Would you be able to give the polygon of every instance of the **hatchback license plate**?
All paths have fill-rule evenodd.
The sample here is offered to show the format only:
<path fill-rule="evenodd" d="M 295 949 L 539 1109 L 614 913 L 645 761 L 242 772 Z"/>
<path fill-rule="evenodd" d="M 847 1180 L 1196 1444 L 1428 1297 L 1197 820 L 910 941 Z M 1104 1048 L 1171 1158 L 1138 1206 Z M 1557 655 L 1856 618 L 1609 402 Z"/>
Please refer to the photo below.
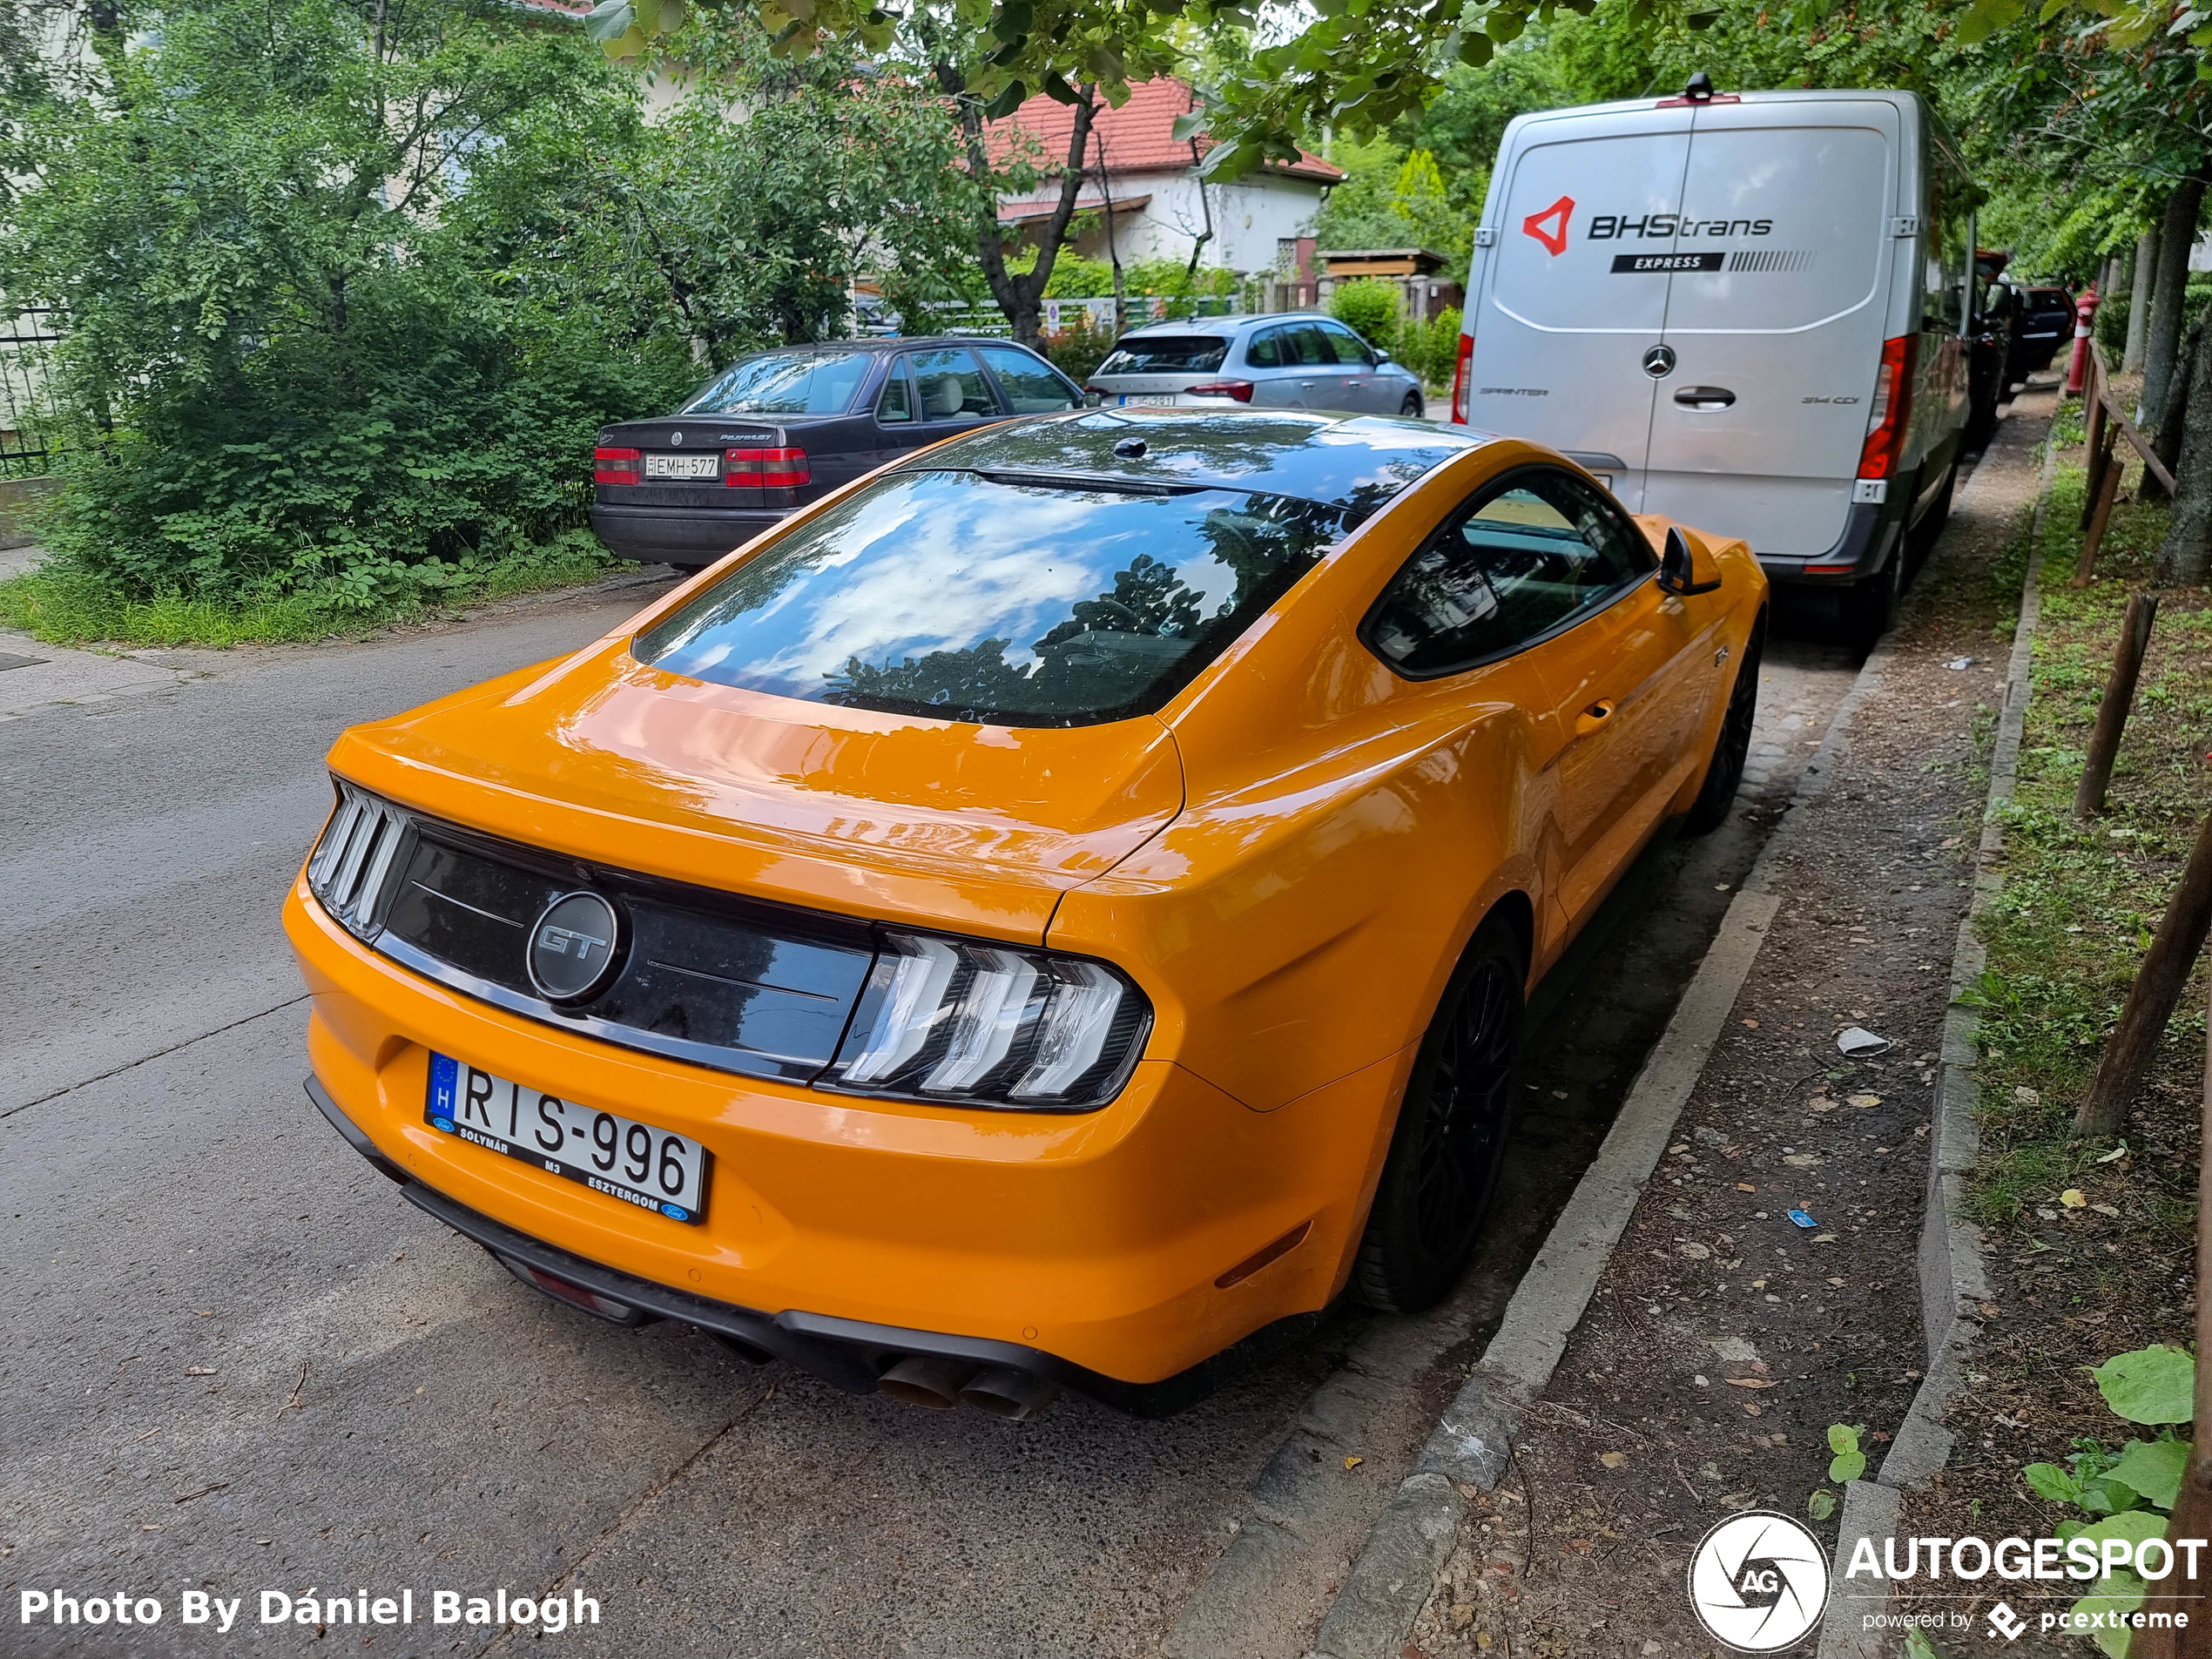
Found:
<path fill-rule="evenodd" d="M 644 475 L 650 479 L 700 480 L 719 478 L 721 472 L 721 458 L 718 454 L 697 455 L 648 455 L 644 457 Z"/>
<path fill-rule="evenodd" d="M 698 1224 L 703 1220 L 708 1157 L 702 1144 L 678 1134 L 530 1089 L 442 1055 L 432 1054 L 424 1117 L 431 1128 L 540 1168 L 684 1224 Z"/>

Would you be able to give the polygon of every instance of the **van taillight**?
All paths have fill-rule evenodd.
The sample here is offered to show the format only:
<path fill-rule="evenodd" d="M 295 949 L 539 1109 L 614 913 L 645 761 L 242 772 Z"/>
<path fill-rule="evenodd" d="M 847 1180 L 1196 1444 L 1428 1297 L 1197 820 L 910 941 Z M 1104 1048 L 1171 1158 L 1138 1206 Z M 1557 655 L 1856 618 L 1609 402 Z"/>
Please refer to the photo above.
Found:
<path fill-rule="evenodd" d="M 1901 457 L 1909 411 L 1915 341 L 1910 336 L 1894 338 L 1885 341 L 1857 477 L 1865 480 L 1882 480 L 1892 476 Z"/>
<path fill-rule="evenodd" d="M 1452 419 L 1455 423 L 1468 424 L 1471 402 L 1471 388 L 1469 383 L 1473 341 L 1471 334 L 1462 334 L 1458 343 L 1458 352 L 1452 401 Z"/>
<path fill-rule="evenodd" d="M 636 485 L 639 481 L 641 451 L 637 448 L 595 448 L 594 482 L 599 485 Z"/>
<path fill-rule="evenodd" d="M 808 484 L 812 476 L 806 450 L 799 448 L 732 448 L 725 451 L 725 484 L 728 486 L 752 486 L 772 489 L 792 489 Z"/>

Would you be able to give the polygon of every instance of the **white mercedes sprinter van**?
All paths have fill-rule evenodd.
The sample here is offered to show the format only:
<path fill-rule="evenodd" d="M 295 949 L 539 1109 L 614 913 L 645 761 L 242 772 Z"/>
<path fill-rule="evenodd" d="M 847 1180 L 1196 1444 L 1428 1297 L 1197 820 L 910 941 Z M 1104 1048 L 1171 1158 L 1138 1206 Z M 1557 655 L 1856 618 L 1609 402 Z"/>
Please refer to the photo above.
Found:
<path fill-rule="evenodd" d="M 1973 191 L 1956 150 L 1920 98 L 1910 92 L 1815 91 L 1715 94 L 1702 74 L 1682 96 L 1526 114 L 1507 125 L 1476 239 L 1453 404 L 1453 421 L 1553 444 L 1602 476 L 1631 510 L 1666 515 L 1750 543 L 1773 583 L 1832 588 L 1851 625 L 1870 636 L 1885 627 L 1905 579 L 1908 544 L 1924 548 L 1946 514 L 1967 416 Z"/>

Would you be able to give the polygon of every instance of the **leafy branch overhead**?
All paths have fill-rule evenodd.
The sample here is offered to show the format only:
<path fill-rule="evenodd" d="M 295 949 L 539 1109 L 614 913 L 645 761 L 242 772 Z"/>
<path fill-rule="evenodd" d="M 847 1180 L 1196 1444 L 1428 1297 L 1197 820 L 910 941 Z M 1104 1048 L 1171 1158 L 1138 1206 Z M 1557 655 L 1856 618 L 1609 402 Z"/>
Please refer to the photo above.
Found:
<path fill-rule="evenodd" d="M 587 20 L 591 37 L 612 57 L 638 56 L 692 17 L 749 16 L 772 34 L 779 51 L 804 57 L 834 41 L 885 52 L 908 23 L 933 38 L 959 37 L 973 52 L 965 89 L 996 119 L 1036 92 L 1076 105 L 1086 86 L 1118 108 L 1132 85 L 1187 66 L 1189 44 L 1198 36 L 1271 42 L 1217 57 L 1206 105 L 1176 124 L 1178 142 L 1207 130 L 1221 142 L 1205 158 L 1209 175 L 1232 179 L 1270 159 L 1294 160 L 1299 135 L 1325 129 L 1366 135 L 1420 111 L 1453 64 L 1480 65 L 1533 24 L 1594 10 L 1598 0 L 1312 0 L 1295 14 L 1303 26 L 1278 39 L 1287 12 L 1245 0 L 955 0 L 939 15 L 926 0 L 911 10 L 894 11 L 865 0 L 600 0 Z M 1697 0 L 1629 0 L 1619 16 L 1632 29 L 1662 19 L 1696 28 L 1719 15 Z"/>

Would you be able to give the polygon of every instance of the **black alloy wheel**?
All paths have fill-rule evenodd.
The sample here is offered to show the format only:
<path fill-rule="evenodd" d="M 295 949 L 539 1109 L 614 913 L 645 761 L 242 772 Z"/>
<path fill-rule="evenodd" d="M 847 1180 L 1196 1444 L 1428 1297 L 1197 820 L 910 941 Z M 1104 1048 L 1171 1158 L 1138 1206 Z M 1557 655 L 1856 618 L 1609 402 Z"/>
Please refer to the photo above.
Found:
<path fill-rule="evenodd" d="M 1388 1312 L 1413 1313 L 1432 1305 L 1452 1290 L 1474 1251 L 1494 1198 L 1509 1130 L 1512 1081 L 1521 1046 L 1526 970 L 1520 943 L 1506 922 L 1494 915 L 1478 929 L 1449 984 L 1413 1065 L 1354 1269 L 1355 1291 L 1366 1305 Z"/>
<path fill-rule="evenodd" d="M 1421 418 L 1424 413 L 1423 399 L 1418 392 L 1408 392 L 1402 402 L 1399 413 L 1402 418 Z"/>
<path fill-rule="evenodd" d="M 1765 617 L 1760 613 L 1746 642 L 1705 779 L 1683 824 L 1687 833 L 1702 834 L 1718 828 L 1726 821 L 1743 779 L 1756 719 L 1758 676 L 1762 660 Z"/>

